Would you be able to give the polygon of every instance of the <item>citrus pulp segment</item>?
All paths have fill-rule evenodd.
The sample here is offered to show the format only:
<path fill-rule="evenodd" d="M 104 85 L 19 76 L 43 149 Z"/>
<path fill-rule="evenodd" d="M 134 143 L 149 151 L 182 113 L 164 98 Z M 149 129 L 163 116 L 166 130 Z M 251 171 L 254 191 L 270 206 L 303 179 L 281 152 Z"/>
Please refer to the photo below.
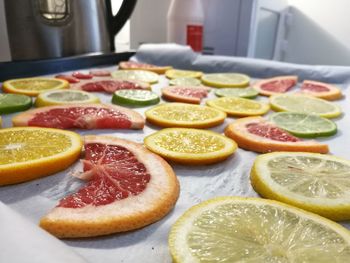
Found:
<path fill-rule="evenodd" d="M 300 137 L 311 138 L 334 135 L 337 131 L 337 127 L 335 123 L 328 119 L 315 115 L 302 113 L 282 112 L 278 112 L 280 113 L 275 113 L 268 118 L 279 127 L 287 131 L 296 136 Z"/>
<path fill-rule="evenodd" d="M 144 70 L 153 72 L 159 74 L 163 74 L 168 70 L 173 68 L 170 66 L 158 66 L 150 64 L 142 63 L 131 61 L 124 61 L 119 63 L 119 68 L 125 70 Z"/>
<path fill-rule="evenodd" d="M 127 140 L 105 136 L 84 136 L 84 143 L 85 154 L 83 162 L 83 171 L 77 177 L 87 181 L 81 188 L 61 199 L 56 207 L 40 220 L 40 226 L 55 236 L 63 238 L 91 237 L 138 229 L 161 219 L 174 207 L 179 194 L 179 184 L 173 169 L 163 159 L 149 151 L 143 145 Z"/>
<path fill-rule="evenodd" d="M 17 94 L 0 94 L 0 114 L 7 114 L 26 110 L 32 107 L 32 100 L 29 96 Z"/>
<path fill-rule="evenodd" d="M 251 182 L 254 189 L 261 195 L 266 198 L 273 199 L 316 213 L 334 220 L 350 220 L 350 202 L 349 198 L 350 192 L 350 161 L 333 156 L 301 152 L 294 153 L 288 152 L 278 152 L 261 155 L 256 158 L 251 173 Z"/>
<path fill-rule="evenodd" d="M 224 122 L 227 114 L 222 111 L 205 106 L 194 105 L 182 103 L 165 103 L 154 107 L 150 109 L 145 112 L 146 120 L 153 124 L 163 127 L 177 127 L 200 128 L 206 128 L 216 126 Z"/>
<path fill-rule="evenodd" d="M 219 197 L 201 203 L 187 210 L 176 222 L 172 227 L 169 236 L 169 244 L 170 252 L 175 263 L 212 262 L 247 262 L 252 263 L 275 262 L 303 262 L 314 263 L 347 262 L 350 255 L 350 232 L 342 226 L 332 221 L 314 214 L 279 202 L 257 198 L 229 197 Z"/>
<path fill-rule="evenodd" d="M 210 93 L 210 88 L 203 86 L 170 86 L 162 89 L 162 97 L 170 101 L 183 102 L 185 103 L 200 104 L 201 100 L 202 99 L 208 96 L 209 91 Z"/>
<path fill-rule="evenodd" d="M 144 106 L 153 105 L 159 103 L 160 99 L 158 95 L 155 93 L 151 91 L 147 90 L 119 90 L 114 93 L 112 99 L 112 103 L 115 104 L 125 105 L 136 106 Z"/>
<path fill-rule="evenodd" d="M 153 72 L 142 70 L 119 70 L 111 73 L 111 76 L 116 79 L 121 80 L 138 81 L 147 83 L 152 84 L 158 82 L 159 76 L 158 74 Z"/>
<path fill-rule="evenodd" d="M 244 74 L 234 73 L 213 73 L 211 74 L 205 74 L 201 77 L 202 83 L 206 85 L 220 88 L 225 87 L 246 87 L 248 86 L 250 81 L 250 77 Z"/>
<path fill-rule="evenodd" d="M 170 79 L 185 78 L 200 78 L 203 74 L 203 73 L 199 71 L 185 70 L 174 69 L 170 69 L 165 72 L 165 76 Z"/>
<path fill-rule="evenodd" d="M 223 98 L 218 98 L 210 100 L 206 102 L 208 106 L 221 110 L 225 112 L 229 115 L 241 117 L 250 116 L 255 116 L 262 115 L 268 112 L 270 108 L 269 104 L 265 103 L 237 97 L 221 97 Z"/>
<path fill-rule="evenodd" d="M 224 160 L 234 153 L 237 148 L 236 142 L 212 131 L 194 129 L 182 128 L 167 128 L 147 136 L 144 140 L 145 146 L 154 153 L 158 154 L 168 160 L 174 161 L 179 163 L 192 165 L 209 164 L 216 163 Z"/>
<path fill-rule="evenodd" d="M 201 81 L 197 78 L 189 77 L 183 77 L 179 78 L 171 79 L 169 82 L 170 85 L 177 86 L 197 86 L 201 85 Z"/>
<path fill-rule="evenodd" d="M 342 97 L 342 93 L 340 89 L 333 85 L 321 82 L 308 80 L 304 80 L 301 87 L 301 92 L 312 96 L 327 100 L 336 100 L 341 98 Z"/>
<path fill-rule="evenodd" d="M 21 94 L 31 96 L 36 96 L 40 93 L 49 90 L 65 89 L 69 87 L 69 83 L 65 80 L 56 78 L 43 78 L 26 78 L 9 80 L 4 82 L 2 88 L 4 92 L 11 93 Z"/>
<path fill-rule="evenodd" d="M 254 83 L 253 88 L 259 92 L 259 94 L 266 96 L 270 96 L 276 94 L 284 93 L 288 91 L 294 86 L 296 85 L 298 81 L 298 77 L 293 75 L 289 76 L 280 76 L 261 80 Z"/>
<path fill-rule="evenodd" d="M 270 103 L 273 110 L 278 111 L 298 112 L 299 113 L 315 114 L 327 118 L 333 118 L 338 117 L 341 113 L 341 108 L 335 104 L 322 99 L 321 99 L 306 95 L 294 94 L 283 94 L 281 95 L 274 95 L 270 97 Z"/>
<path fill-rule="evenodd" d="M 256 90 L 250 87 L 246 87 L 248 88 L 222 88 L 215 91 L 215 95 L 219 97 L 234 97 L 249 98 L 253 98 L 257 97 L 258 93 Z"/>
<path fill-rule="evenodd" d="M 52 174 L 65 169 L 77 160 L 80 154 L 82 146 L 82 141 L 79 135 L 73 132 L 55 129 L 27 127 L 21 128 L 9 128 L 0 130 L 0 185 L 5 185 L 18 183 L 27 181 Z"/>

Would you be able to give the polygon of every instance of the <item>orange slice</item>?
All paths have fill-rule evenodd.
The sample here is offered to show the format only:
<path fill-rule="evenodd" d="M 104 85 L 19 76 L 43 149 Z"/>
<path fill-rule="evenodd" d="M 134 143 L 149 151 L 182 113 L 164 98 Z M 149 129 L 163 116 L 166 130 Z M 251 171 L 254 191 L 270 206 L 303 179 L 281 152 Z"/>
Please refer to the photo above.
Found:
<path fill-rule="evenodd" d="M 328 145 L 320 143 L 314 140 L 304 141 L 277 127 L 277 126 L 261 117 L 249 117 L 245 118 L 242 118 L 235 121 L 228 126 L 225 131 L 225 135 L 236 141 L 240 148 L 257 152 L 265 153 L 266 152 L 281 151 L 304 152 L 325 153 L 329 152 Z"/>
<path fill-rule="evenodd" d="M 342 96 L 341 90 L 335 86 L 326 83 L 308 80 L 305 80 L 302 84 L 301 88 L 301 92 L 305 94 L 320 98 L 327 100 L 336 100 L 341 98 Z"/>
<path fill-rule="evenodd" d="M 254 83 L 252 87 L 258 91 L 260 95 L 269 96 L 276 94 L 284 93 L 291 89 L 292 87 L 296 85 L 298 81 L 298 77 L 293 75 L 291 76 L 280 76 L 261 80 Z"/>
<path fill-rule="evenodd" d="M 119 68 L 125 70 L 143 70 L 150 71 L 154 72 L 158 74 L 164 74 L 167 70 L 172 69 L 172 66 L 158 66 L 150 64 L 142 63 L 131 61 L 124 61 L 119 63 Z"/>

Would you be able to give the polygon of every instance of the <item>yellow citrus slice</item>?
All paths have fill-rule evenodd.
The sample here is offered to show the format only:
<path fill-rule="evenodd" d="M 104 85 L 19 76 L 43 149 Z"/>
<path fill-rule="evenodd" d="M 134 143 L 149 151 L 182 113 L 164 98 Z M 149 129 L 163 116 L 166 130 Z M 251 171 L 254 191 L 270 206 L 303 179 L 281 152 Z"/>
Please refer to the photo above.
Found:
<path fill-rule="evenodd" d="M 56 129 L 29 127 L 21 127 L 17 128 L 9 128 L 0 130 L 0 185 L 13 184 L 23 182 L 52 174 L 65 169 L 77 160 L 80 154 L 82 146 L 82 140 L 79 135 L 74 132 Z"/>
<path fill-rule="evenodd" d="M 246 87 L 248 86 L 250 81 L 250 77 L 244 74 L 234 73 L 213 73 L 211 74 L 206 74 L 201 77 L 202 82 L 206 85 L 220 88 L 223 87 Z"/>
<path fill-rule="evenodd" d="M 228 114 L 234 116 L 242 117 L 253 116 L 257 116 L 262 115 L 268 112 L 270 108 L 268 104 L 248 99 L 241 98 L 237 97 L 223 97 L 221 98 L 214 99 L 206 102 L 208 106 L 224 111 Z"/>
<path fill-rule="evenodd" d="M 138 81 L 153 84 L 158 82 L 159 76 L 158 74 L 150 71 L 142 70 L 119 70 L 114 72 L 113 73 L 112 71 L 111 76 L 116 79 L 121 80 Z"/>
<path fill-rule="evenodd" d="M 42 92 L 50 90 L 65 89 L 69 87 L 69 83 L 65 80 L 54 78 L 43 78 L 27 78 L 8 80 L 3 83 L 3 91 L 9 93 L 13 93 L 26 95 L 31 96 L 36 96 Z"/>
<path fill-rule="evenodd" d="M 203 164 L 210 164 L 219 162 L 224 160 L 234 153 L 237 148 L 237 144 L 232 140 L 215 132 L 205 130 L 182 128 L 167 128 L 147 136 L 144 141 L 146 147 L 153 152 L 169 160 L 184 164 L 196 165 Z"/>
<path fill-rule="evenodd" d="M 202 72 L 198 71 L 183 70 L 175 69 L 170 69 L 165 72 L 165 76 L 170 79 L 185 78 L 200 78 L 203 74 Z"/>
<path fill-rule="evenodd" d="M 334 220 L 346 220 L 350 219 L 350 161 L 335 156 L 301 152 L 277 152 L 260 155 L 256 158 L 251 173 L 251 181 L 254 188 L 258 193 L 267 198 L 281 201 L 324 216 Z"/>
<path fill-rule="evenodd" d="M 263 263 L 272 262 L 305 262 L 309 263 L 348 262 L 350 257 L 350 232 L 342 226 L 332 221 L 317 215 L 279 202 L 255 198 L 231 197 L 220 197 L 199 204 L 191 208 L 182 215 L 172 227 L 169 236 L 169 246 L 174 263 L 211 262 Z"/>
<path fill-rule="evenodd" d="M 206 128 L 216 126 L 224 122 L 226 117 L 226 113 L 220 110 L 219 110 L 205 106 L 194 105 L 183 103 L 166 103 L 154 107 L 146 111 L 145 113 L 147 121 L 153 124 L 164 127 L 176 127 L 199 128 Z"/>

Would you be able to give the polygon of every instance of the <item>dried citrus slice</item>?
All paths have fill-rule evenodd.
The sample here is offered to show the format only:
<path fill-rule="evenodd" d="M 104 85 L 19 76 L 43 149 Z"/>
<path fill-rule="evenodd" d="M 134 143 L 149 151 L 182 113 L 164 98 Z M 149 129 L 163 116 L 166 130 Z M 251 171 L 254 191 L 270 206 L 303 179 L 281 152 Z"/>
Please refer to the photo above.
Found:
<path fill-rule="evenodd" d="M 201 85 L 201 81 L 197 78 L 189 77 L 183 77 L 179 78 L 171 79 L 169 82 L 170 85 L 179 86 L 199 86 Z"/>
<path fill-rule="evenodd" d="M 222 88 L 215 91 L 215 95 L 219 97 L 232 97 L 251 98 L 249 99 L 257 97 L 258 93 L 256 90 L 250 87 L 246 87 L 248 88 Z"/>
<path fill-rule="evenodd" d="M 118 138 L 105 136 L 86 136 L 84 140 L 85 158 L 83 162 L 84 172 L 76 176 L 88 182 L 76 192 L 60 200 L 59 204 L 40 221 L 40 226 L 55 236 L 72 238 L 104 235 L 114 233 L 137 229 L 159 220 L 167 214 L 175 204 L 179 193 L 179 184 L 173 170 L 163 159 L 147 150 L 140 144 Z"/>
<path fill-rule="evenodd" d="M 298 77 L 296 76 L 277 76 L 279 77 L 275 77 L 261 80 L 253 84 L 253 88 L 257 90 L 260 94 L 266 96 L 270 96 L 276 94 L 284 93 L 288 91 L 294 86 L 296 85 L 298 81 Z"/>
<path fill-rule="evenodd" d="M 168 70 L 173 68 L 170 66 L 158 66 L 150 64 L 142 63 L 131 61 L 124 61 L 119 63 L 119 68 L 125 70 L 144 70 L 154 72 L 159 74 L 163 74 Z"/>
<path fill-rule="evenodd" d="M 247 117 L 236 120 L 228 126 L 225 131 L 225 135 L 236 141 L 240 148 L 241 148 L 257 152 L 288 151 L 298 151 L 322 153 L 328 153 L 328 145 L 317 142 L 312 140 L 304 141 L 292 135 L 286 131 L 281 129 L 274 124 L 261 117 Z"/>
<path fill-rule="evenodd" d="M 302 83 L 301 90 L 302 93 L 316 97 L 327 100 L 336 100 L 341 98 L 342 94 L 340 89 L 333 85 L 321 82 L 313 81 L 310 80 L 306 80 Z"/>
<path fill-rule="evenodd" d="M 262 115 L 268 112 L 270 108 L 268 104 L 261 102 L 251 100 L 237 97 L 223 97 L 221 98 L 213 99 L 206 102 L 208 106 L 224 111 L 229 115 L 242 117 L 247 116 L 253 116 Z"/>
<path fill-rule="evenodd" d="M 99 103 L 100 101 L 98 97 L 90 93 L 78 90 L 54 90 L 45 92 L 39 94 L 35 102 L 35 106 L 38 107 L 67 104 L 88 103 Z"/>
<path fill-rule="evenodd" d="M 187 103 L 200 104 L 201 100 L 207 96 L 210 90 L 210 88 L 203 86 L 170 86 L 162 89 L 162 97 L 170 101 L 182 102 Z"/>
<path fill-rule="evenodd" d="M 236 142 L 224 136 L 212 131 L 186 128 L 167 128 L 147 136 L 144 140 L 145 146 L 154 153 L 158 154 L 166 159 L 180 163 L 193 165 L 208 164 L 216 163 L 224 160 L 234 153 L 237 148 Z"/>
<path fill-rule="evenodd" d="M 200 78 L 203 74 L 202 72 L 198 71 L 183 70 L 175 69 L 170 69 L 165 72 L 165 76 L 170 79 L 185 78 Z"/>
<path fill-rule="evenodd" d="M 17 79 L 9 80 L 4 82 L 2 88 L 4 92 L 11 93 L 21 94 L 31 96 L 36 96 L 40 93 L 50 90 L 64 89 L 69 87 L 69 83 L 65 80 L 56 78 L 23 78 L 21 79 Z"/>
<path fill-rule="evenodd" d="M 249 76 L 245 75 L 246 74 L 232 73 L 213 73 L 211 74 L 206 74 L 201 77 L 203 84 L 210 86 L 222 88 L 220 87 L 247 87 L 249 84 L 250 80 Z"/>
<path fill-rule="evenodd" d="M 0 114 L 5 114 L 12 113 L 29 109 L 32 105 L 32 99 L 29 97 L 25 95 L 15 94 L 0 94 Z"/>
<path fill-rule="evenodd" d="M 27 127 L 21 128 L 9 128 L 0 130 L 0 185 L 14 184 L 31 180 L 52 174 L 65 169 L 78 159 L 82 146 L 82 141 L 79 135 L 73 132 L 55 129 Z"/>
<path fill-rule="evenodd" d="M 222 123 L 226 119 L 226 114 L 222 111 L 205 106 L 194 105 L 182 103 L 165 103 L 154 107 L 146 111 L 145 113 L 147 121 L 156 125 L 164 127 L 177 127 L 200 128 L 206 128 L 216 126 Z"/>
<path fill-rule="evenodd" d="M 252 263 L 275 262 L 306 262 L 310 263 L 347 262 L 350 256 L 350 232 L 342 226 L 332 221 L 317 215 L 279 202 L 255 198 L 231 197 L 220 197 L 203 202 L 191 208 L 182 215 L 171 228 L 169 239 L 170 252 L 175 263 L 206 262 L 241 262 Z"/>
<path fill-rule="evenodd" d="M 160 99 L 158 95 L 155 93 L 151 91 L 147 90 L 119 90 L 114 93 L 112 99 L 112 103 L 116 104 L 134 106 L 144 106 L 153 105 L 159 103 Z"/>
<path fill-rule="evenodd" d="M 337 117 L 341 115 L 341 111 L 340 107 L 335 104 L 322 99 L 316 98 L 311 96 L 296 94 L 284 94 L 280 95 L 274 95 L 270 97 L 270 103 L 273 110 L 278 111 L 298 112 L 299 113 L 315 114 L 327 118 L 333 118 Z"/>
<path fill-rule="evenodd" d="M 116 79 L 121 80 L 135 81 L 139 81 L 151 84 L 158 82 L 159 76 L 158 74 L 153 72 L 142 70 L 119 70 L 111 73 L 111 76 Z"/>
<path fill-rule="evenodd" d="M 309 153 L 301 153 L 279 152 L 261 155 L 256 158 L 251 173 L 251 181 L 255 190 L 264 197 L 281 201 L 335 220 L 350 220 L 350 201 L 348 197 L 350 193 L 350 161 L 334 156 Z"/>
<path fill-rule="evenodd" d="M 315 115 L 302 113 L 282 112 L 278 112 L 280 113 L 275 113 L 268 118 L 279 127 L 287 131 L 296 136 L 301 137 L 312 138 L 326 136 L 330 136 L 336 134 L 337 130 L 336 124 L 332 121 L 328 119 Z"/>

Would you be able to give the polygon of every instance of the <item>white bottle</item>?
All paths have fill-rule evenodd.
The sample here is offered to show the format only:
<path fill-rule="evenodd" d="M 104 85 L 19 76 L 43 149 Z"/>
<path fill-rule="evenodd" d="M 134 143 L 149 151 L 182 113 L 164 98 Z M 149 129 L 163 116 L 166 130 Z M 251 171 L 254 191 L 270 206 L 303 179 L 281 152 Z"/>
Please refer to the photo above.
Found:
<path fill-rule="evenodd" d="M 201 0 L 172 0 L 168 11 L 167 20 L 167 41 L 185 45 L 191 46 L 193 50 L 197 52 L 201 52 L 203 47 L 204 17 L 204 13 L 202 4 Z"/>

